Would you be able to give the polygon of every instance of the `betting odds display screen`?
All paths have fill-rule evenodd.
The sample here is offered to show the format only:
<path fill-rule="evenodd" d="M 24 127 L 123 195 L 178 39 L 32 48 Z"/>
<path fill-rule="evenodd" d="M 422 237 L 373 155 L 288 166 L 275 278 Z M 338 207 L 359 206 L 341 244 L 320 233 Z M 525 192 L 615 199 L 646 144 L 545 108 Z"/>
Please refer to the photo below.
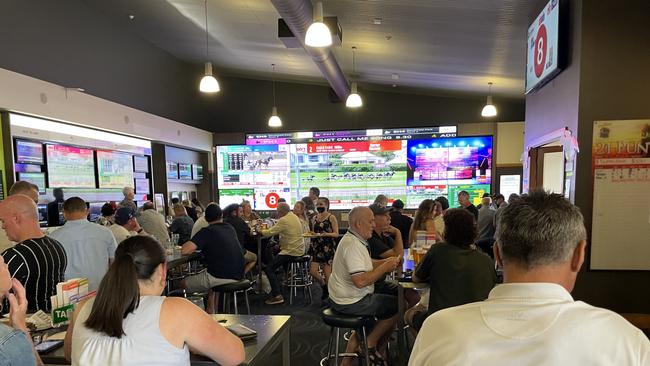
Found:
<path fill-rule="evenodd" d="M 256 210 L 276 209 L 279 198 L 284 198 L 290 205 L 308 194 L 309 188 L 313 186 L 320 188 L 321 196 L 329 197 L 331 209 L 349 209 L 356 206 L 370 204 L 378 194 L 384 194 L 392 200 L 400 198 L 410 208 L 416 208 L 423 199 L 445 196 L 456 206 L 458 191 L 467 190 L 473 201 L 477 203 L 483 193 L 490 192 L 492 160 L 492 136 L 466 137 L 456 137 L 456 126 L 423 128 L 391 129 L 263 134 L 247 134 L 247 145 L 217 146 L 218 187 L 221 204 L 239 203 L 244 199 L 250 200 Z"/>
<path fill-rule="evenodd" d="M 48 168 L 48 181 L 50 187 L 75 188 L 95 188 L 95 171 L 93 150 L 70 146 L 54 144 L 47 144 L 46 149 Z"/>
<path fill-rule="evenodd" d="M 121 188 L 133 185 L 133 156 L 129 154 L 112 151 L 103 151 L 99 150 L 97 153 L 97 157 L 99 181 L 99 188 Z"/>

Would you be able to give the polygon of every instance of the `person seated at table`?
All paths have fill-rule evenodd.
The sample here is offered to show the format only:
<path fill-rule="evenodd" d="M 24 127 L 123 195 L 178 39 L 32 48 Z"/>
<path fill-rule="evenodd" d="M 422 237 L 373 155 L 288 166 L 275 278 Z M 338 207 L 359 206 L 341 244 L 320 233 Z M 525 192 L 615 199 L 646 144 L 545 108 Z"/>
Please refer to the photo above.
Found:
<path fill-rule="evenodd" d="M 164 245 L 169 242 L 170 239 L 168 229 L 163 215 L 156 211 L 153 202 L 147 200 L 142 206 L 140 215 L 137 217 L 138 222 L 143 229 L 157 239 L 160 243 Z"/>
<path fill-rule="evenodd" d="M 177 204 L 173 206 L 175 217 L 169 227 L 170 233 L 174 234 L 178 234 L 179 239 L 177 244 L 181 245 L 191 239 L 191 234 L 194 223 L 194 220 L 187 214 L 185 206 L 181 204 Z"/>
<path fill-rule="evenodd" d="M 245 250 L 240 244 L 235 230 L 230 224 L 223 222 L 223 213 L 218 204 L 212 203 L 206 207 L 204 215 L 210 226 L 199 231 L 191 240 L 184 243 L 181 249 L 181 255 L 188 255 L 199 249 L 206 264 L 207 270 L 195 275 L 187 277 L 183 281 L 182 286 L 193 291 L 205 292 L 216 286 L 234 282 L 244 279 L 245 263 L 244 255 Z M 212 294 L 209 295 L 212 301 L 208 301 L 208 312 L 214 312 Z"/>
<path fill-rule="evenodd" d="M 194 237 L 201 229 L 209 226 L 209 225 L 205 218 L 204 214 L 198 218 L 199 219 L 195 221 L 193 226 L 192 227 L 191 237 Z M 213 204 L 218 204 L 215 202 L 209 202 L 208 205 Z M 238 215 L 241 217 L 241 214 Z M 204 211 L 205 213 L 205 209 L 204 207 Z"/>
<path fill-rule="evenodd" d="M 386 274 L 395 270 L 402 259 L 396 255 L 382 260 L 374 261 L 370 257 L 367 240 L 371 238 L 375 224 L 373 212 L 367 207 L 358 206 L 352 209 L 349 214 L 349 223 L 350 227 L 339 243 L 333 259 L 332 272 L 328 285 L 331 307 L 333 311 L 343 314 L 359 316 L 370 316 L 377 317 L 378 321 L 368 336 L 369 357 L 372 364 L 380 364 L 385 363 L 385 355 L 383 349 L 396 325 L 398 318 L 398 301 L 396 296 L 374 292 L 374 283 Z M 355 353 L 360 342 L 355 332 L 348 341 L 346 352 Z M 346 366 L 351 364 L 351 359 L 346 357 L 341 364 Z"/>
<path fill-rule="evenodd" d="M 101 280 L 113 259 L 117 244 L 113 234 L 108 228 L 92 223 L 87 220 L 88 209 L 84 200 L 78 197 L 71 197 L 63 202 L 63 214 L 66 222 L 62 227 L 51 233 L 50 237 L 60 242 L 66 252 L 68 260 L 65 276 L 66 279 L 81 278 L 87 278 L 89 292 L 97 289 Z"/>
<path fill-rule="evenodd" d="M 114 206 L 107 202 L 102 205 L 101 210 L 101 215 L 96 219 L 95 223 L 107 227 L 109 227 L 114 224 L 114 217 L 115 211 Z"/>
<path fill-rule="evenodd" d="M 252 252 L 245 249 L 245 244 L 249 241 L 253 240 L 251 237 L 251 229 L 239 215 L 239 211 L 240 205 L 235 203 L 227 206 L 223 210 L 223 221 L 231 225 L 235 230 L 239 243 L 245 252 L 244 256 L 245 260 L 245 273 L 247 273 L 254 268 L 257 262 L 257 255 Z"/>
<path fill-rule="evenodd" d="M 306 206 L 304 202 L 298 199 L 294 205 L 293 212 L 300 220 L 303 229 L 303 233 L 307 233 L 311 232 L 310 222 L 308 220 L 305 208 Z M 304 240 L 305 244 L 305 248 L 308 250 L 311 243 L 311 238 L 305 236 Z"/>
<path fill-rule="evenodd" d="M 417 239 L 417 231 L 426 231 L 426 235 L 436 235 L 436 238 L 440 238 L 442 235 L 438 229 L 436 223 L 436 219 L 441 216 L 441 212 L 436 210 L 437 205 L 435 201 L 430 199 L 425 199 L 420 204 L 415 214 L 413 222 L 409 234 L 409 248 Z"/>
<path fill-rule="evenodd" d="M 247 200 L 243 200 L 241 204 L 243 212 L 242 219 L 247 222 L 255 221 L 260 219 L 260 216 L 254 211 L 253 211 L 251 203 Z"/>
<path fill-rule="evenodd" d="M 152 236 L 134 236 L 123 241 L 117 248 L 114 261 L 101 282 L 96 296 L 77 304 L 66 334 L 64 349 L 66 359 L 75 365 L 190 365 L 189 350 L 205 355 L 221 365 L 236 365 L 243 362 L 245 355 L 242 341 L 228 331 L 200 308 L 184 298 L 161 296 L 166 282 L 166 257 L 164 249 Z"/>
<path fill-rule="evenodd" d="M 391 257 L 404 256 L 404 247 L 402 242 L 401 233 L 398 229 L 391 225 L 390 208 L 384 207 L 377 204 L 373 204 L 368 207 L 373 211 L 375 225 L 371 237 L 367 240 L 371 257 L 374 260 L 380 260 Z M 385 275 L 374 283 L 374 292 L 398 296 L 398 285 L 396 281 L 392 280 L 387 280 Z M 405 299 L 409 308 L 416 304 L 420 300 L 417 291 L 409 289 L 405 291 Z"/>
<path fill-rule="evenodd" d="M 280 251 L 265 268 L 265 272 L 269 280 L 271 287 L 271 297 L 264 302 L 270 305 L 283 303 L 284 301 L 281 291 L 281 281 L 276 274 L 276 270 L 292 261 L 296 257 L 302 257 L 305 252 L 305 243 L 303 239 L 303 232 L 302 225 L 299 218 L 293 213 L 287 203 L 282 202 L 277 204 L 277 209 L 278 221 L 270 229 L 261 230 L 261 235 L 264 237 L 279 235 L 279 239 Z"/>
<path fill-rule="evenodd" d="M 141 227 L 136 219 L 136 213 L 131 206 L 123 206 L 118 208 L 114 216 L 114 224 L 109 227 L 109 228 L 113 234 L 118 245 L 127 238 L 133 236 L 140 235 L 144 236 L 149 234 Z"/>
<path fill-rule="evenodd" d="M 57 283 L 63 281 L 67 263 L 67 258 L 65 250 L 59 242 L 43 234 L 40 228 L 37 207 L 34 201 L 28 196 L 21 194 L 17 194 L 8 197 L 0 203 L 0 219 L 9 239 L 18 244 L 4 251 L 2 255 L 12 277 L 17 279 L 25 286 L 28 303 L 28 311 L 33 312 L 42 310 L 47 312 L 51 310 L 51 296 L 55 294 Z"/>
<path fill-rule="evenodd" d="M 317 213 L 312 220 L 313 231 L 319 235 L 311 239 L 311 244 L 307 253 L 311 256 L 310 274 L 314 278 L 321 284 L 322 292 L 322 300 L 328 297 L 327 283 L 331 274 L 331 262 L 334 256 L 335 248 L 335 243 L 334 239 L 338 237 L 339 226 L 336 217 L 329 212 L 330 200 L 326 197 L 319 197 L 316 202 L 316 209 Z M 322 269 L 324 276 L 322 278 L 318 268 Z"/>
<path fill-rule="evenodd" d="M 405 321 L 416 330 L 420 329 L 425 319 L 431 314 L 439 310 L 455 306 L 486 299 L 490 291 L 496 285 L 496 274 L 493 260 L 473 245 L 477 235 L 477 227 L 473 214 L 464 208 L 448 209 L 444 216 L 445 228 L 445 241 L 432 246 L 416 269 L 412 277 L 413 282 L 426 282 L 430 283 L 428 309 L 416 308 L 409 310 L 405 315 Z"/>
<path fill-rule="evenodd" d="M 17 279 L 12 278 L 2 256 L 0 256 L 0 303 L 7 299 L 9 306 L 8 323 L 0 323 L 0 364 L 5 365 L 44 365 L 35 349 L 25 321 L 28 304 L 26 297 L 26 290 Z"/>
<path fill-rule="evenodd" d="M 581 301 L 576 301 L 570 296 L 584 260 L 587 234 L 580 210 L 559 194 L 534 191 L 507 206 L 503 211 L 493 255 L 504 270 L 504 283 L 491 291 L 487 300 L 447 309 L 432 314 L 425 322 L 416 340 L 409 362 L 410 366 L 439 365 L 627 365 L 650 365 L 650 341 L 640 330 L 612 311 L 592 306 Z"/>

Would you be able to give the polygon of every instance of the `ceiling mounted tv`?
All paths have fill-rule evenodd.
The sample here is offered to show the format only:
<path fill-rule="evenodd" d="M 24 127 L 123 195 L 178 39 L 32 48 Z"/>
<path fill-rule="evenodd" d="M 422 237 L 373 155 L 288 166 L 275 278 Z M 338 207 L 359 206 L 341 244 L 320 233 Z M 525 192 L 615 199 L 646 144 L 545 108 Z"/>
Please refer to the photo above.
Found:
<path fill-rule="evenodd" d="M 527 34 L 527 44 L 526 83 L 525 90 L 526 94 L 541 87 L 553 78 L 566 66 L 567 44 L 565 40 L 567 35 L 566 28 L 566 8 L 564 1 L 556 0 L 549 0 L 529 27 Z"/>

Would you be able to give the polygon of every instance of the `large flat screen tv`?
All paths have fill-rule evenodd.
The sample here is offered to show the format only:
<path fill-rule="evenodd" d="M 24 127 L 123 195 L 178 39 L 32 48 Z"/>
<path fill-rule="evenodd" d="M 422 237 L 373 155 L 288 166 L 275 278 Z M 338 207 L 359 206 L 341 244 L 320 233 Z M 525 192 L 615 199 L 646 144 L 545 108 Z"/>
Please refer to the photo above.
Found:
<path fill-rule="evenodd" d="M 100 151 L 97 151 L 97 158 L 99 178 L 99 188 L 121 188 L 133 186 L 133 162 L 131 154 L 112 151 Z"/>
<path fill-rule="evenodd" d="M 15 141 L 16 159 L 16 163 L 35 164 L 44 164 L 43 151 L 43 144 L 40 142 L 22 140 L 16 139 Z"/>
<path fill-rule="evenodd" d="M 93 150 L 65 145 L 51 144 L 46 145 L 47 165 L 49 187 L 54 188 L 58 187 L 65 188 L 96 188 L 94 158 Z"/>
<path fill-rule="evenodd" d="M 29 182 L 38 186 L 38 190 L 40 194 L 46 194 L 46 186 L 45 173 L 39 172 L 18 172 L 18 180 L 25 181 Z"/>
<path fill-rule="evenodd" d="M 525 92 L 528 93 L 535 89 L 539 88 L 554 77 L 565 67 L 566 55 L 567 51 L 564 39 L 566 33 L 564 24 L 565 12 L 560 0 L 549 0 L 529 27 L 527 34 L 527 54 Z"/>
<path fill-rule="evenodd" d="M 135 155 L 134 158 L 134 170 L 135 172 L 148 173 L 149 171 L 149 164 L 148 157 L 146 156 L 141 156 Z"/>

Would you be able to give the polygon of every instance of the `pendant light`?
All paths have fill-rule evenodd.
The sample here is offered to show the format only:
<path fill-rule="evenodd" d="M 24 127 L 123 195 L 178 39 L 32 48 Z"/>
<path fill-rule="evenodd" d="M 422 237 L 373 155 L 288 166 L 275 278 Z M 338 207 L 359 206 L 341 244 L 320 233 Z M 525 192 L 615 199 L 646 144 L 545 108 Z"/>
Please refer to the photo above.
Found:
<path fill-rule="evenodd" d="M 318 1 L 315 6 L 313 12 L 313 23 L 309 27 L 306 33 L 305 42 L 306 45 L 312 47 L 329 47 L 332 43 L 332 38 L 330 30 L 327 26 L 323 21 L 323 6 L 321 1 Z"/>
<path fill-rule="evenodd" d="M 220 91 L 220 87 L 217 79 L 213 76 L 212 69 L 212 65 L 210 61 L 205 62 L 205 73 L 203 77 L 200 82 L 199 90 L 204 93 L 216 93 Z M 205 0 L 205 24 L 206 46 L 206 60 L 209 60 L 209 40 L 208 25 L 207 4 L 207 0 Z"/>
<path fill-rule="evenodd" d="M 351 92 L 348 96 L 346 100 L 346 107 L 351 108 L 360 108 L 363 104 L 361 97 L 358 93 L 357 84 L 354 80 L 351 84 Z M 355 55 L 356 47 L 352 46 L 353 64 L 353 76 L 355 76 Z"/>
<path fill-rule="evenodd" d="M 491 88 L 493 84 L 494 83 L 490 82 L 488 83 L 489 89 L 489 93 L 488 93 L 486 105 L 483 108 L 481 114 L 484 117 L 495 117 L 497 114 L 497 110 L 492 101 Z"/>
<path fill-rule="evenodd" d="M 275 128 L 280 127 L 282 126 L 282 122 L 279 116 L 278 116 L 276 104 L 275 81 L 275 64 L 271 64 L 273 72 L 272 89 L 273 87 L 273 101 L 272 114 L 268 121 L 268 126 L 271 127 Z"/>

